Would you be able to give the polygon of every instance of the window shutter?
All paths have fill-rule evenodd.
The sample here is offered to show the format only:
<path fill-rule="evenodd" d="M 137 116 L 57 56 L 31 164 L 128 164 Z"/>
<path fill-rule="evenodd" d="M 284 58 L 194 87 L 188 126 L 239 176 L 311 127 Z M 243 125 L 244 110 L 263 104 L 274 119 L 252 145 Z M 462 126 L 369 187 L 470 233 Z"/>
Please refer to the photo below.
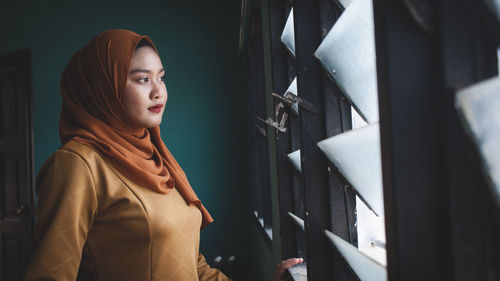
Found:
<path fill-rule="evenodd" d="M 487 182 L 491 184 L 492 190 L 500 207 L 500 109 L 500 78 L 496 77 L 481 82 L 463 89 L 457 93 L 456 106 L 461 117 L 465 128 L 472 138 L 479 152 L 485 172 L 488 178 Z"/>

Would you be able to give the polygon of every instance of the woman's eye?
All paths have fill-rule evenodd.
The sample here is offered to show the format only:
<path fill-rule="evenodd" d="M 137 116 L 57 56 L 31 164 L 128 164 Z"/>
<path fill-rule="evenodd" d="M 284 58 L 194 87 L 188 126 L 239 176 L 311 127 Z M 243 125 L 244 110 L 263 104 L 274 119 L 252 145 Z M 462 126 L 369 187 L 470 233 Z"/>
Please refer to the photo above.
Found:
<path fill-rule="evenodd" d="M 160 81 L 165 81 L 165 77 L 167 76 L 164 75 L 160 77 Z"/>
<path fill-rule="evenodd" d="M 139 82 L 143 82 L 144 83 L 149 82 L 149 78 L 145 77 L 143 77 L 139 79 Z"/>

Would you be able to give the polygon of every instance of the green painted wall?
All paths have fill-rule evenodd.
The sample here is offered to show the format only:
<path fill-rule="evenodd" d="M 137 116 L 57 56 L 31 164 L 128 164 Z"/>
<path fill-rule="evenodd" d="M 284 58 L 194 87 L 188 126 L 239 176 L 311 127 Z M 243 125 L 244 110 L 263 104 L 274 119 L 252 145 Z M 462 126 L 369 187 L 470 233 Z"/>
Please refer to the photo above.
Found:
<path fill-rule="evenodd" d="M 249 273 L 248 280 L 261 280 L 270 276 L 269 268 L 274 269 L 274 261 L 261 252 L 264 245 L 251 217 L 249 182 L 248 178 L 247 97 L 244 56 L 237 53 L 240 15 L 240 1 L 229 0 L 221 1 L 177 1 L 173 0 L 159 1 L 14 1 L 3 3 L 0 12 L 0 25 L 1 35 L 0 54 L 6 54 L 24 48 L 33 49 L 33 76 L 35 172 L 52 152 L 60 146 L 57 130 L 61 104 L 59 85 L 60 75 L 71 55 L 101 31 L 116 28 L 130 29 L 139 33 L 149 35 L 158 47 L 166 70 L 166 81 L 169 97 L 161 129 L 165 142 L 185 170 L 195 190 L 215 219 L 214 223 L 202 231 L 201 249 L 211 261 L 217 254 L 226 257 L 234 253 L 243 269 Z"/>

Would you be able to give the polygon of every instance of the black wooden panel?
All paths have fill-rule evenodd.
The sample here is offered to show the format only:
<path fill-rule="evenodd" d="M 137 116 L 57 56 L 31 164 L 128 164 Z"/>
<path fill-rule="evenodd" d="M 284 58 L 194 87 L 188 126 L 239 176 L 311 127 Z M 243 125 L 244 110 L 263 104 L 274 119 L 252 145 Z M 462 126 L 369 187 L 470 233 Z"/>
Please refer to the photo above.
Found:
<path fill-rule="evenodd" d="M 440 122 L 440 88 L 437 43 L 436 36 L 428 33 L 415 22 L 403 1 L 373 1 L 374 6 L 376 47 L 383 175 L 387 243 L 388 273 L 389 280 L 452 280 L 452 271 L 447 202 L 448 194 L 444 186 L 443 176 L 445 172 L 442 155 L 442 130 Z M 434 12 L 437 7 L 433 1 L 425 1 Z"/>
<path fill-rule="evenodd" d="M 301 128 L 302 134 L 301 163 L 302 167 L 301 180 L 301 187 L 304 191 L 305 197 L 306 214 L 304 219 L 306 228 L 307 262 L 308 280 L 312 281 L 321 280 L 333 280 L 331 265 L 332 255 L 333 250 L 329 245 L 323 231 L 330 228 L 329 218 L 330 208 L 328 198 L 328 178 L 327 163 L 325 158 L 317 146 L 318 141 L 325 139 L 325 128 L 324 105 L 322 83 L 322 71 L 318 61 L 313 55 L 321 41 L 321 34 L 319 16 L 319 0 L 295 0 L 294 5 L 295 42 L 298 76 L 297 82 L 299 95 L 313 104 L 319 114 L 300 109 Z"/>
<path fill-rule="evenodd" d="M 454 280 L 460 281 L 473 280 L 500 280 L 500 270 L 497 265 L 500 264 L 500 233 L 497 212 L 482 173 L 478 167 L 481 167 L 478 155 L 474 154 L 475 149 L 460 123 L 454 104 L 455 91 L 459 89 L 498 74 L 497 67 L 498 22 L 487 20 L 488 15 L 480 11 L 486 8 L 474 1 L 466 0 L 441 0 L 440 5 L 440 40 L 443 86 L 443 104 L 442 119 L 446 145 L 444 146 L 446 170 L 446 185 L 449 195 L 451 238 L 453 251 L 454 275 Z"/>

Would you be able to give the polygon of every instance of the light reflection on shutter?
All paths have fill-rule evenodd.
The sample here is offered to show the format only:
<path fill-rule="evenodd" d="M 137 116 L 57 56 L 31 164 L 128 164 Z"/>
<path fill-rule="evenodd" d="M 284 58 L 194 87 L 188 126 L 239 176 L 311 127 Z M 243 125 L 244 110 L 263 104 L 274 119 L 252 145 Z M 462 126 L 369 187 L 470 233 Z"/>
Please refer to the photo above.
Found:
<path fill-rule="evenodd" d="M 295 77 L 294 79 L 287 89 L 283 95 L 286 98 L 288 98 L 288 95 L 291 94 L 298 97 L 297 82 L 297 78 Z M 293 110 L 297 115 L 298 113 L 298 105 L 297 103 L 293 103 L 291 106 Z"/>
<path fill-rule="evenodd" d="M 293 12 L 293 8 L 292 8 L 289 15 L 287 20 L 283 31 L 281 36 L 281 40 L 292 55 L 295 56 L 295 46 L 294 27 Z"/>
<path fill-rule="evenodd" d="M 293 165 L 300 174 L 301 170 L 301 166 L 300 155 L 300 150 L 297 150 L 287 155 L 289 159 L 292 163 Z"/>
<path fill-rule="evenodd" d="M 353 107 L 351 105 L 351 114 L 352 128 L 355 129 L 356 129 L 367 126 L 368 125 L 365 120 L 363 120 L 361 116 L 357 113 Z"/>
<path fill-rule="evenodd" d="M 497 200 L 498 206 L 500 206 L 500 94 L 500 78 L 496 77 L 484 81 L 461 90 L 456 94 L 456 107 L 462 118 L 464 127 L 471 136 L 481 156 L 484 168 L 493 192 Z"/>
<path fill-rule="evenodd" d="M 346 9 L 329 32 L 315 53 L 315 55 L 329 74 L 362 116 L 370 123 L 379 121 L 378 110 L 377 81 L 376 70 L 373 13 L 372 4 L 371 0 L 356 0 Z"/>
<path fill-rule="evenodd" d="M 357 192 L 373 211 L 380 217 L 384 214 L 380 149 L 379 124 L 377 123 L 358 129 L 346 132 L 324 140 L 318 143 L 318 145 L 328 158 L 339 170 L 342 174 L 352 185 Z"/>
<path fill-rule="evenodd" d="M 302 219 L 290 212 L 288 212 L 288 214 L 294 222 L 296 225 L 300 227 L 302 231 L 305 231 L 305 225 L 303 219 Z"/>
<path fill-rule="evenodd" d="M 484 0 L 485 3 L 490 9 L 497 17 L 500 21 L 500 1 L 498 0 Z"/>
<path fill-rule="evenodd" d="M 357 192 L 356 202 L 358 245 L 358 249 L 329 231 L 324 231 L 331 241 L 343 256 L 360 280 L 387 280 L 385 238 L 384 210 L 380 142 L 379 117 L 373 15 L 372 0 L 367 0 L 341 1 L 345 9 L 316 51 L 315 54 L 328 74 L 352 104 L 351 111 L 352 130 L 334 136 L 318 142 L 318 146 Z"/>
<path fill-rule="evenodd" d="M 358 244 L 358 248 L 360 251 L 374 259 L 381 264 L 385 266 L 387 264 L 386 257 L 386 245 L 384 217 L 377 217 L 357 195 L 356 198 L 356 214 L 357 222 Z"/>
<path fill-rule="evenodd" d="M 386 268 L 382 265 L 361 252 L 357 248 L 346 242 L 342 239 L 329 231 L 325 230 L 325 233 L 330 241 L 337 249 L 347 262 L 356 274 L 361 281 L 387 281 L 387 275 Z"/>
<path fill-rule="evenodd" d="M 354 0 L 338 0 L 344 8 L 348 8 L 346 7 L 349 6 L 352 2 Z"/>
<path fill-rule="evenodd" d="M 500 47 L 498 48 L 497 49 L 497 60 L 498 66 L 497 64 L 498 70 L 499 75 L 500 73 Z"/>

